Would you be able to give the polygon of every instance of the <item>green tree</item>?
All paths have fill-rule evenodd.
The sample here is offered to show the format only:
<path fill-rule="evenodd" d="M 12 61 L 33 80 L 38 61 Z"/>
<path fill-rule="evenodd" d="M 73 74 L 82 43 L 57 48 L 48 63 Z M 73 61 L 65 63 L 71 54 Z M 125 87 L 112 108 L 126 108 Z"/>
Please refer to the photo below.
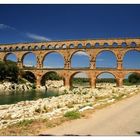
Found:
<path fill-rule="evenodd" d="M 128 76 L 128 82 L 133 84 L 138 83 L 140 82 L 140 74 L 136 73 L 134 73 Z"/>
<path fill-rule="evenodd" d="M 9 80 L 11 82 L 18 82 L 19 69 L 15 62 L 9 61 L 4 62 L 0 61 L 0 79 L 1 81 L 5 80 Z"/>

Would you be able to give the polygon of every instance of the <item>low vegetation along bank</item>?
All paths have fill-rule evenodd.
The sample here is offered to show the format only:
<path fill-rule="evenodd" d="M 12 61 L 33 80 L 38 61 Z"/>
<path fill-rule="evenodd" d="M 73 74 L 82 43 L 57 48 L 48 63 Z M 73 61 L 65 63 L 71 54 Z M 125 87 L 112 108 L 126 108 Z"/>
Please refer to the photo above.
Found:
<path fill-rule="evenodd" d="M 23 101 L 16 104 L 8 105 L 1 105 L 0 108 L 0 135 L 38 135 L 43 131 L 50 127 L 53 127 L 58 125 L 65 121 L 75 119 L 79 119 L 80 117 L 84 117 L 87 110 L 91 110 L 92 111 L 96 109 L 96 108 L 100 108 L 113 103 L 121 99 L 129 97 L 140 92 L 140 87 L 139 85 L 135 86 L 125 86 L 118 88 L 117 86 L 116 88 L 114 84 L 103 84 L 106 85 L 102 88 L 93 89 L 85 88 L 79 88 L 71 90 L 65 89 L 65 92 L 61 95 L 57 97 L 46 98 L 44 99 L 39 99 L 35 101 Z M 102 84 L 97 85 L 102 87 Z"/>

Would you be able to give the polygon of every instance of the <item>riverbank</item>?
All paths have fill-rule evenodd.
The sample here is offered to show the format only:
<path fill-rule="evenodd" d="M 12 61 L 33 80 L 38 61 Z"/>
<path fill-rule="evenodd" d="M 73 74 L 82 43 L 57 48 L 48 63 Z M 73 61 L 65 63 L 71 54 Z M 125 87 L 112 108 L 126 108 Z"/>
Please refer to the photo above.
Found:
<path fill-rule="evenodd" d="M 20 84 L 9 82 L 2 82 L 4 83 L 0 83 L 0 95 L 6 94 L 4 95 L 14 94 L 11 92 L 18 91 L 25 91 L 25 92 L 33 89 L 33 84 L 28 82 L 24 83 L 25 84 Z"/>
<path fill-rule="evenodd" d="M 64 93 L 63 91 L 63 94 L 57 97 L 53 97 L 41 99 L 39 99 L 35 101 L 23 101 L 16 104 L 8 105 L 1 105 L 0 108 L 0 128 L 3 129 L 12 125 L 17 124 L 24 121 L 31 121 L 36 120 L 36 121 L 41 119 L 44 120 L 49 120 L 51 121 L 58 118 L 64 117 L 64 115 L 68 112 L 75 111 L 80 113 L 85 111 L 88 110 L 93 110 L 100 107 L 105 106 L 121 99 L 129 97 L 140 92 L 140 86 L 125 86 L 118 88 L 111 84 L 103 84 L 106 85 L 102 88 L 93 89 L 85 88 L 78 88 L 71 90 L 66 89 Z"/>

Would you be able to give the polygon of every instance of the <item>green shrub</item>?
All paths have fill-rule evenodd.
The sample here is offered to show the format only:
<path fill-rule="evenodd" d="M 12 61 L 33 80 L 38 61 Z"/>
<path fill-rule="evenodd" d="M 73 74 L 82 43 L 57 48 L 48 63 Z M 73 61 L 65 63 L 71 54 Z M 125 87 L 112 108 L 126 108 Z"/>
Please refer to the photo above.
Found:
<path fill-rule="evenodd" d="M 18 81 L 19 84 L 26 84 L 27 82 L 27 80 L 23 78 L 20 77 Z"/>
<path fill-rule="evenodd" d="M 128 81 L 133 84 L 135 83 L 139 83 L 140 81 L 140 74 L 134 73 L 128 76 Z"/>
<path fill-rule="evenodd" d="M 11 61 L 8 61 L 4 62 L 0 61 L 0 79 L 1 81 L 6 80 L 7 80 L 11 82 L 18 82 L 19 69 L 16 63 Z"/>
<path fill-rule="evenodd" d="M 77 111 L 69 111 L 65 113 L 64 116 L 65 117 L 66 117 L 72 120 L 75 119 L 81 118 L 80 117 L 80 113 Z"/>
<path fill-rule="evenodd" d="M 30 125 L 33 121 L 34 120 L 22 120 L 24 121 L 20 121 L 17 125 L 22 127 Z"/>

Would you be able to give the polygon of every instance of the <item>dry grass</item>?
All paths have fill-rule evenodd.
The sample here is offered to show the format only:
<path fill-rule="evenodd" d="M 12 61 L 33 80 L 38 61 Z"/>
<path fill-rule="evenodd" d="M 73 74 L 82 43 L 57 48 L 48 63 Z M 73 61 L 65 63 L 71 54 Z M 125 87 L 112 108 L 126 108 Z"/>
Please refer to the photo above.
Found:
<path fill-rule="evenodd" d="M 47 128 L 51 128 L 57 126 L 66 121 L 68 120 L 65 118 L 59 118 L 57 119 L 52 120 L 42 119 L 38 120 L 24 121 L 18 123 L 8 127 L 4 129 L 1 129 L 0 131 L 0 135 L 3 136 L 32 136 L 39 135 L 43 130 L 44 132 Z"/>

